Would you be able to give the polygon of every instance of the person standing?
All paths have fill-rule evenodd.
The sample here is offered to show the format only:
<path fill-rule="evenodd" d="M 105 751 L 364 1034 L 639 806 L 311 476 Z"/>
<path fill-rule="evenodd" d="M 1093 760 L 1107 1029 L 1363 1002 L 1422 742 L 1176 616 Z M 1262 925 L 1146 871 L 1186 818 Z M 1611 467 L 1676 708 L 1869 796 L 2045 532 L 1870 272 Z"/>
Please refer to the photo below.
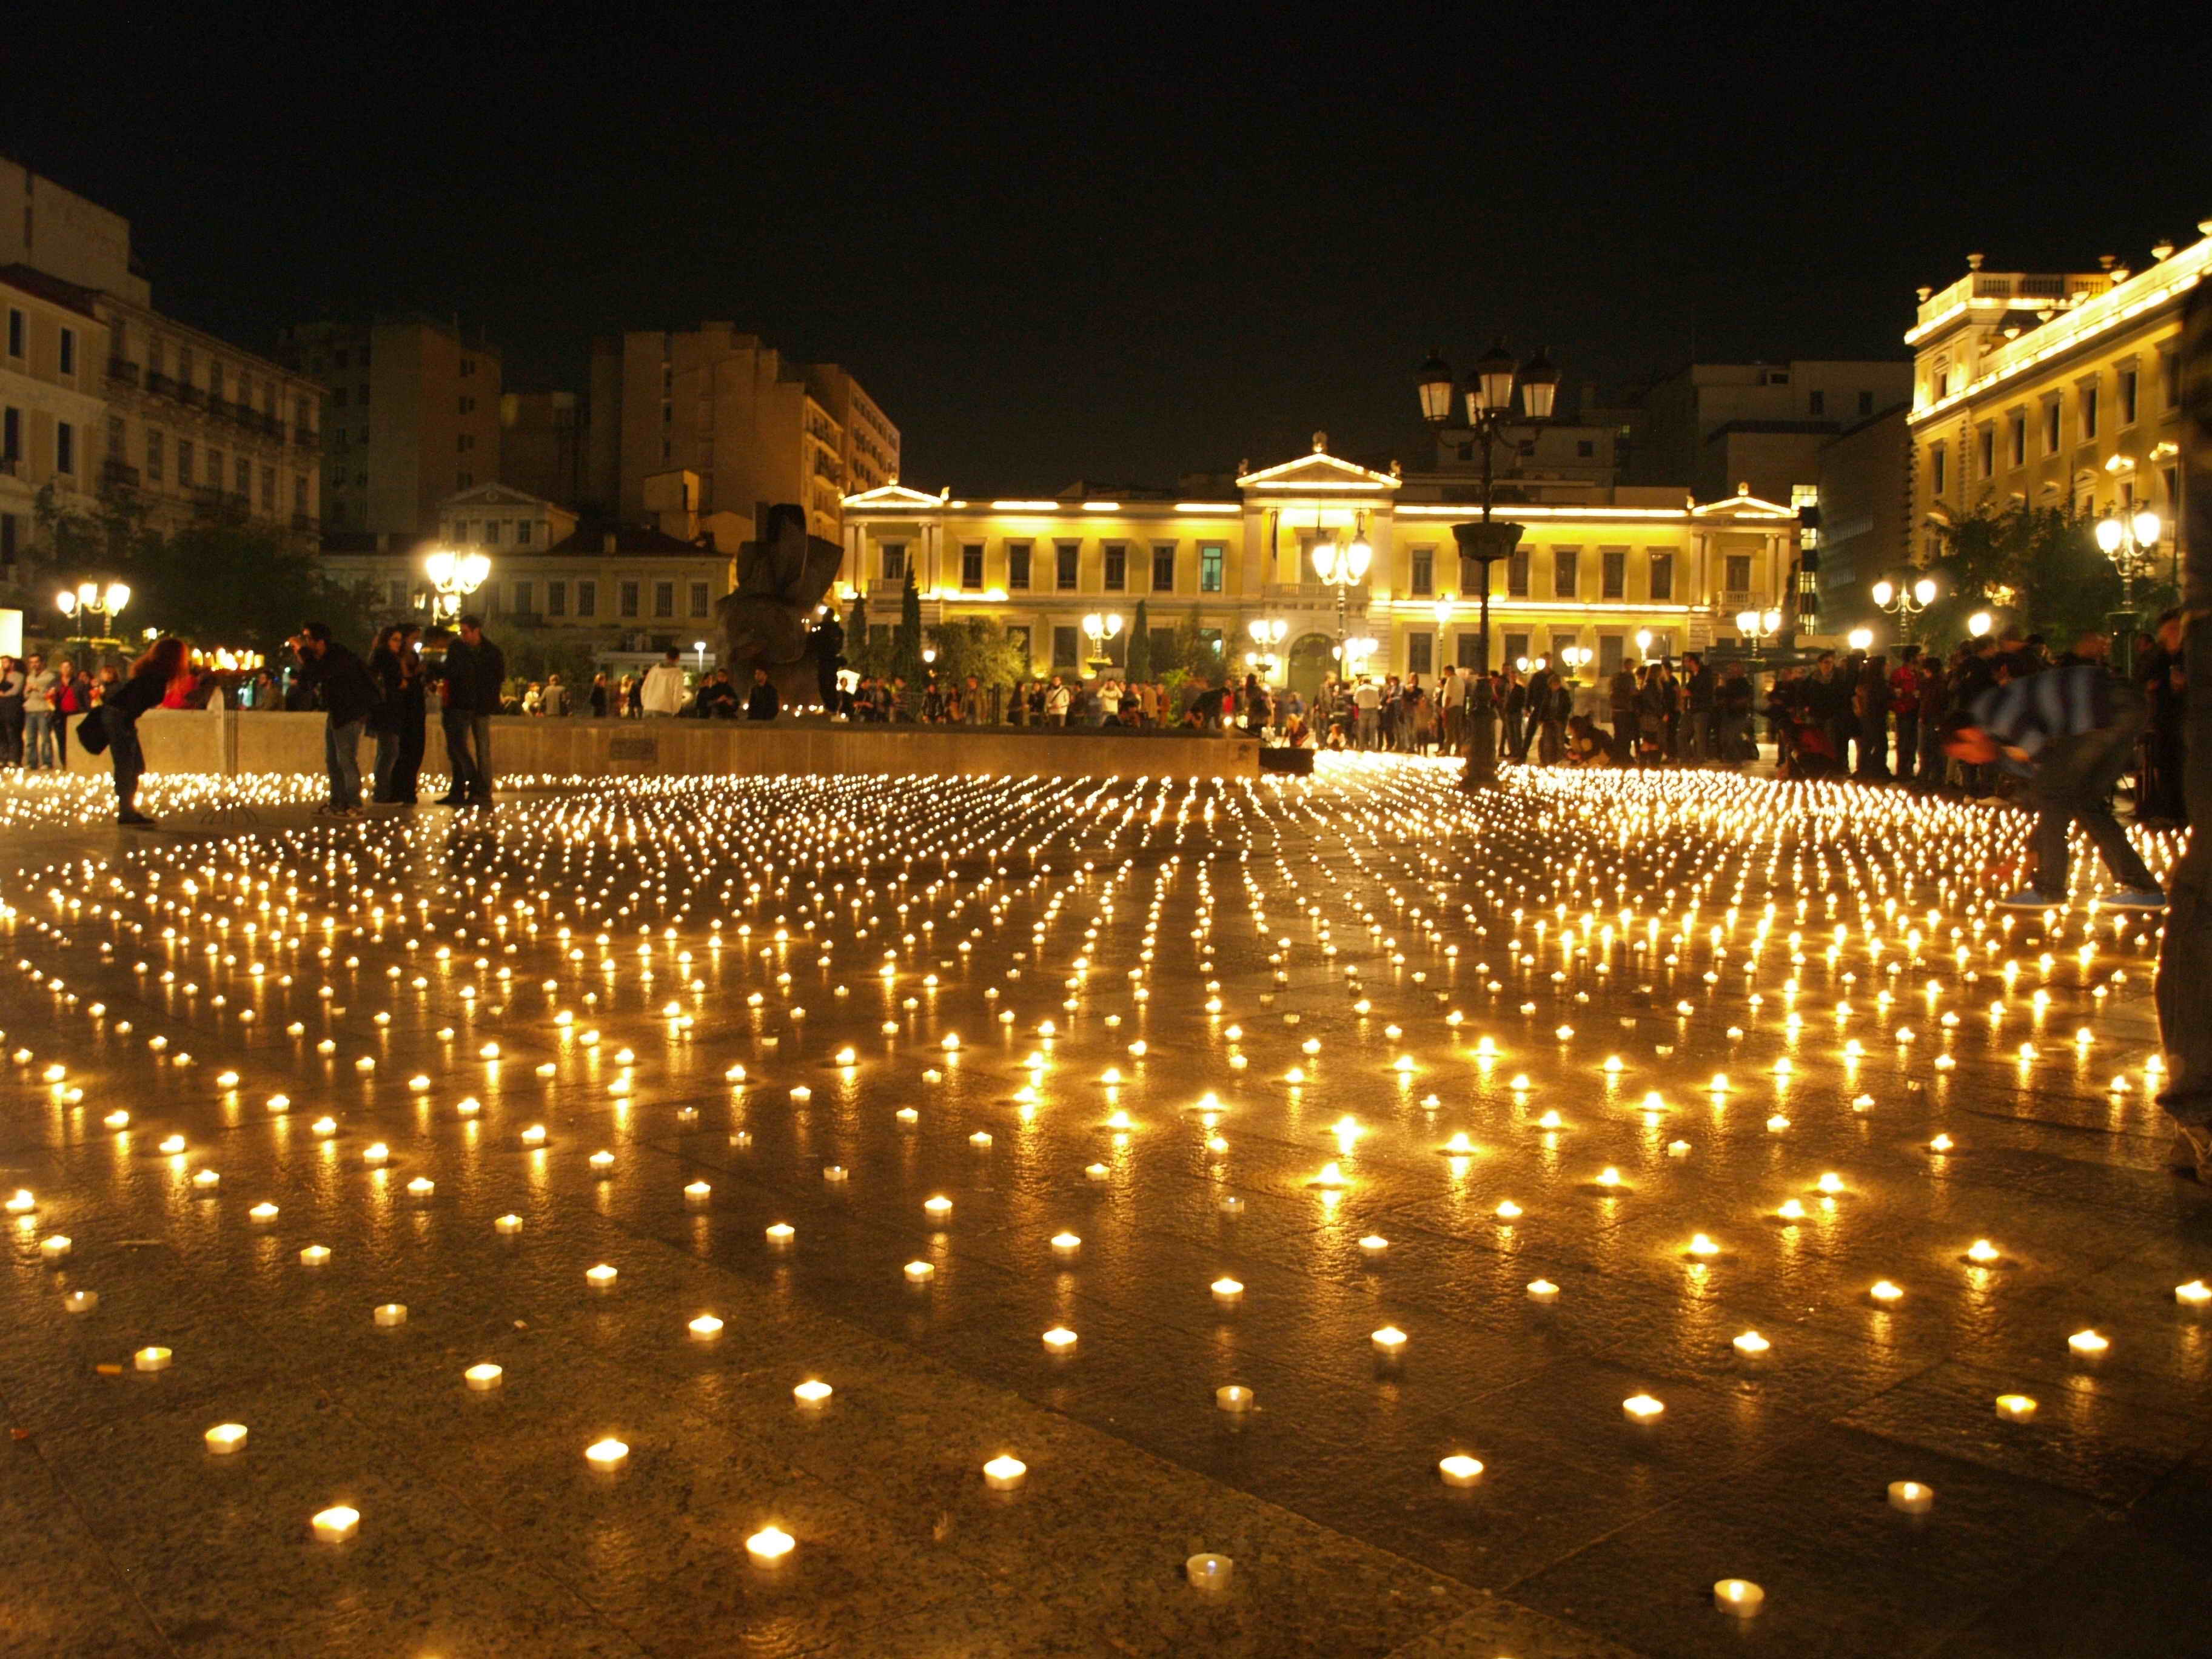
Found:
<path fill-rule="evenodd" d="M 444 689 L 441 718 L 452 774 L 451 787 L 438 804 L 462 807 L 489 807 L 492 804 L 493 777 L 489 717 L 498 710 L 506 673 L 503 653 L 483 635 L 481 618 L 472 614 L 459 618 L 459 637 L 447 647 L 441 671 Z"/>
<path fill-rule="evenodd" d="M 417 803 L 420 772 L 426 747 L 427 692 L 418 629 L 413 623 L 398 624 L 397 651 L 400 671 L 400 691 L 398 711 L 398 751 L 390 785 L 389 799 L 392 803 L 411 806 Z"/>
<path fill-rule="evenodd" d="M 2139 696 L 2098 666 L 2085 664 L 2039 671 L 1979 694 L 1970 707 L 1945 717 L 1945 751 L 1967 766 L 1998 765 L 2028 780 L 2028 795 L 2037 811 L 2031 842 L 2036 868 L 2030 885 L 1996 901 L 2002 908 L 2064 908 L 2068 903 L 2069 830 L 2077 822 L 2096 847 L 2121 890 L 2100 899 L 2106 908 L 2163 909 L 2166 896 L 2110 811 L 2106 798 L 2118 775 L 2130 765 L 2146 714 Z"/>
<path fill-rule="evenodd" d="M 298 659 L 301 679 L 316 690 L 325 717 L 326 766 L 330 787 L 329 803 L 317 810 L 319 816 L 356 817 L 362 811 L 359 747 L 366 725 L 379 702 L 379 690 L 367 666 L 350 649 L 331 640 L 327 624 L 311 621 L 289 641 Z"/>
<path fill-rule="evenodd" d="M 52 693 L 58 683 L 58 677 L 45 666 L 43 657 L 33 653 L 27 659 L 25 674 L 24 699 L 26 758 L 26 769 L 50 768 L 56 764 L 52 731 Z"/>
<path fill-rule="evenodd" d="M 750 721 L 775 721 L 781 709 L 777 689 L 770 682 L 765 668 L 757 666 L 753 672 L 753 681 L 745 706 L 745 718 Z"/>
<path fill-rule="evenodd" d="M 1920 647 L 1909 644 L 1900 647 L 1899 666 L 1889 674 L 1890 712 L 1893 722 L 1895 748 L 1894 775 L 1899 782 L 1911 783 L 1916 775 L 1919 742 L 1920 696 L 1922 686 L 1919 665 Z"/>
<path fill-rule="evenodd" d="M 26 715 L 24 704 L 26 676 L 18 659 L 11 656 L 0 656 L 0 765 L 21 766 L 25 761 Z"/>
<path fill-rule="evenodd" d="M 672 647 L 665 652 L 663 660 L 646 672 L 640 699 L 647 717 L 672 717 L 681 713 L 685 699 L 684 677 L 678 651 Z"/>
<path fill-rule="evenodd" d="M 90 711 L 90 682 L 80 672 L 73 658 L 64 653 L 56 659 L 54 668 L 58 678 L 50 696 L 58 767 L 63 770 L 68 769 L 70 720 Z"/>
<path fill-rule="evenodd" d="M 607 675 L 602 671 L 595 674 L 588 692 L 588 704 L 592 718 L 606 718 L 610 711 L 611 689 Z"/>
<path fill-rule="evenodd" d="M 1608 701 L 1613 728 L 1613 747 L 1616 764 L 1629 766 L 1634 759 L 1640 722 L 1638 713 L 1638 688 L 1636 671 L 1624 660 L 1611 678 L 1608 686 Z"/>
<path fill-rule="evenodd" d="M 1887 781 L 1891 775 L 1887 759 L 1889 738 L 1888 721 L 1891 692 L 1886 659 L 1877 654 L 1864 660 L 1854 699 L 1858 738 L 1858 777 L 1863 781 Z"/>
<path fill-rule="evenodd" d="M 1728 662 L 1716 686 L 1712 731 L 1712 757 L 1728 767 L 1741 764 L 1752 716 L 1753 691 L 1742 661 Z"/>
<path fill-rule="evenodd" d="M 368 717 L 367 732 L 374 740 L 372 801 L 378 803 L 392 802 L 401 746 L 403 678 L 400 653 L 401 629 L 395 625 L 379 629 L 365 665 L 376 689 L 376 700 Z"/>
<path fill-rule="evenodd" d="M 1717 679 L 1714 671 L 1705 664 L 1700 653 L 1686 651 L 1683 659 L 1686 698 L 1686 708 L 1682 748 L 1682 759 L 1692 764 L 1701 764 L 1714 758 L 1713 731 Z"/>

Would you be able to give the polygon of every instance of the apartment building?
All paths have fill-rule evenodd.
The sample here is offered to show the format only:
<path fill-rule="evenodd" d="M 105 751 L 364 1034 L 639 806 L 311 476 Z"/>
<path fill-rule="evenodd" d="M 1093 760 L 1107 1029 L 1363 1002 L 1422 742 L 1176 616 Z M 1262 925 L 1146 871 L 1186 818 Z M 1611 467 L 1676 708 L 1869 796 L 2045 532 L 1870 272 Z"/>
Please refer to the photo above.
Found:
<path fill-rule="evenodd" d="M 420 318 L 397 318 L 368 323 L 320 322 L 289 327 L 279 340 L 279 356 L 294 372 L 326 386 L 321 475 L 326 529 L 398 536 L 431 534 L 447 496 L 501 479 L 501 359 L 497 348 L 444 324 Z"/>
<path fill-rule="evenodd" d="M 106 329 L 91 292 L 23 265 L 0 266 L 0 580 L 31 550 L 40 493 L 50 489 L 64 501 L 88 497 L 99 487 L 99 446 L 106 415 L 101 371 L 106 355 Z"/>

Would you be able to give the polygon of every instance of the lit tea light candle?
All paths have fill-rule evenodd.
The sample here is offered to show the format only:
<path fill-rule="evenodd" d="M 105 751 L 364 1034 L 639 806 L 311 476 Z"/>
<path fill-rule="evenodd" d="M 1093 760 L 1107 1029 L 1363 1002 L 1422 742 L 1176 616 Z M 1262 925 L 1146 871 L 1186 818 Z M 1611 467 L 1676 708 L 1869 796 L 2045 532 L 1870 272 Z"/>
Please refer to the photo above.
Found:
<path fill-rule="evenodd" d="M 1717 1582 L 1713 1588 L 1714 1603 L 1721 1610 L 1740 1619 L 1748 1619 L 1757 1614 L 1763 1607 L 1766 1596 L 1763 1588 L 1753 1582 L 1741 1579 L 1724 1579 Z"/>
<path fill-rule="evenodd" d="M 194 1174 L 192 1180 L 193 1186 L 204 1192 L 211 1192 L 219 1186 L 221 1180 L 220 1173 L 211 1169 L 203 1169 Z"/>
<path fill-rule="evenodd" d="M 1389 1247 L 1389 1240 L 1379 1235 L 1371 1234 L 1363 1237 L 1358 1241 L 1358 1247 L 1364 1255 L 1370 1258 L 1378 1257 L 1385 1254 Z"/>
<path fill-rule="evenodd" d="M 184 1136 L 173 1134 L 166 1138 L 159 1143 L 157 1149 L 164 1154 L 175 1155 L 183 1153 L 187 1147 Z"/>
<path fill-rule="evenodd" d="M 311 1522 L 313 1535 L 318 1541 L 334 1544 L 349 1540 L 356 1535 L 361 1518 L 360 1512 L 350 1507 L 341 1505 L 330 1508 L 313 1515 Z"/>
<path fill-rule="evenodd" d="M 499 1388 L 503 1381 L 503 1367 L 488 1362 L 469 1366 L 463 1373 L 467 1388 L 474 1392 L 488 1392 Z"/>
<path fill-rule="evenodd" d="M 546 1131 L 543 1126 L 534 1124 L 526 1127 L 522 1133 L 520 1138 L 524 1145 L 533 1147 L 542 1146 L 546 1139 Z"/>
<path fill-rule="evenodd" d="M 1988 1239 L 1978 1239 L 1970 1246 L 1966 1253 L 1967 1259 L 1978 1264 L 1987 1264 L 2000 1260 L 2001 1251 Z"/>
<path fill-rule="evenodd" d="M 1733 1339 L 1732 1345 L 1739 1355 L 1750 1358 L 1762 1358 L 1770 1352 L 1771 1344 L 1755 1330 L 1747 1330 Z"/>
<path fill-rule="evenodd" d="M 1250 1388 L 1241 1385 L 1226 1385 L 1215 1389 L 1217 1407 L 1224 1412 L 1240 1413 L 1250 1410 L 1254 1403 L 1254 1394 Z"/>
<path fill-rule="evenodd" d="M 1656 1423 L 1663 1414 L 1665 1407 L 1662 1402 L 1647 1394 L 1638 1394 L 1623 1401 L 1621 1408 L 1625 1418 L 1631 1423 L 1647 1425 Z"/>
<path fill-rule="evenodd" d="M 1370 1342 L 1375 1349 L 1386 1356 L 1395 1357 L 1401 1353 L 1408 1340 L 1406 1333 L 1393 1325 L 1387 1325 L 1371 1333 Z"/>
<path fill-rule="evenodd" d="M 406 1185 L 405 1190 L 410 1197 L 418 1200 L 428 1198 L 435 1193 L 435 1182 L 426 1176 L 418 1176 L 410 1180 Z"/>
<path fill-rule="evenodd" d="M 1906 1514 L 1923 1515 L 1931 1511 L 1936 1494 L 1933 1487 L 1911 1480 L 1890 1482 L 1887 1487 L 1887 1501 L 1892 1508 Z"/>
<path fill-rule="evenodd" d="M 1028 1468 L 1024 1462 L 1009 1455 L 1002 1455 L 991 1460 L 983 1466 L 983 1474 L 988 1489 L 1007 1492 L 1018 1489 L 1025 1480 Z"/>
<path fill-rule="evenodd" d="M 1225 1276 L 1213 1282 L 1210 1287 L 1213 1297 L 1217 1303 L 1225 1305 L 1232 1305 L 1240 1301 L 1244 1291 L 1243 1284 L 1231 1278 Z"/>
<path fill-rule="evenodd" d="M 1109 1178 L 1110 1172 L 1109 1167 L 1102 1163 L 1094 1163 L 1085 1167 L 1085 1172 L 1087 1179 L 1095 1182 L 1103 1182 Z"/>
<path fill-rule="evenodd" d="M 518 1214 L 507 1213 L 495 1218 L 494 1224 L 496 1232 L 502 1236 L 512 1236 L 519 1234 L 523 1229 L 523 1220 Z"/>
<path fill-rule="evenodd" d="M 318 1267 L 326 1264 L 331 1260 L 331 1253 L 330 1248 L 319 1244 L 312 1244 L 302 1248 L 299 1253 L 299 1260 L 304 1267 Z"/>
<path fill-rule="evenodd" d="M 225 1423 L 215 1425 L 205 1431 L 204 1438 L 207 1449 L 214 1455 L 230 1455 L 244 1448 L 250 1432 L 246 1425 L 234 1423 Z"/>
<path fill-rule="evenodd" d="M 795 1547 L 794 1538 L 778 1528 L 770 1526 L 748 1537 L 744 1542 L 749 1559 L 755 1566 L 765 1569 L 776 1569 L 790 1555 Z"/>
<path fill-rule="evenodd" d="M 684 1187 L 683 1190 L 687 1203 L 695 1206 L 703 1204 L 711 1195 L 712 1187 L 702 1180 L 696 1180 Z"/>
<path fill-rule="evenodd" d="M 1077 1333 L 1064 1327 L 1056 1327 L 1043 1333 L 1042 1340 L 1047 1349 L 1057 1356 L 1073 1352 L 1078 1342 Z"/>
<path fill-rule="evenodd" d="M 70 1255 L 73 1247 L 72 1240 L 69 1236 L 57 1234 L 42 1240 L 40 1248 L 43 1257 L 49 1262 L 59 1261 Z"/>
<path fill-rule="evenodd" d="M 769 1225 L 765 1231 L 766 1240 L 771 1248 L 779 1249 L 788 1247 L 795 1238 L 795 1230 L 788 1224 L 780 1222 Z"/>
<path fill-rule="evenodd" d="M 933 1278 L 936 1270 L 933 1263 L 917 1260 L 908 1262 L 902 1270 L 905 1277 L 910 1284 L 920 1285 L 927 1282 Z"/>
<path fill-rule="evenodd" d="M 1547 1279 L 1540 1278 L 1530 1282 L 1526 1287 L 1525 1293 L 1528 1301 L 1542 1305 L 1547 1305 L 1555 1303 L 1559 1294 L 1559 1286 Z"/>
<path fill-rule="evenodd" d="M 1438 1467 L 1444 1485 L 1455 1488 L 1468 1488 L 1478 1485 L 1486 1468 L 1480 1461 L 1463 1454 L 1455 1454 L 1441 1459 Z"/>
<path fill-rule="evenodd" d="M 172 1350 L 162 1346 L 149 1346 L 136 1352 L 133 1357 L 135 1369 L 142 1372 L 158 1372 L 168 1368 L 172 1360 Z"/>
<path fill-rule="evenodd" d="M 610 1265 L 602 1263 L 587 1269 L 585 1276 L 590 1287 L 596 1290 L 605 1290 L 615 1284 L 618 1277 L 618 1270 Z"/>
<path fill-rule="evenodd" d="M 1902 1299 L 1905 1294 L 1902 1289 L 1887 1279 L 1876 1282 L 1870 1289 L 1869 1294 L 1876 1303 L 1886 1306 L 1893 1304 Z"/>
<path fill-rule="evenodd" d="M 831 1385 L 817 1380 L 809 1379 L 795 1386 L 793 1392 L 795 1399 L 801 1407 L 811 1408 L 819 1407 L 830 1399 L 834 1391 Z"/>
<path fill-rule="evenodd" d="M 1079 1255 L 1082 1243 L 1080 1237 L 1070 1232 L 1063 1231 L 1054 1236 L 1050 1241 L 1051 1247 L 1055 1255 L 1064 1259 L 1073 1258 Z"/>
<path fill-rule="evenodd" d="M 952 1208 L 951 1200 L 941 1195 L 937 1195 L 927 1200 L 923 1206 L 926 1212 L 933 1221 L 940 1223 L 949 1217 Z"/>
<path fill-rule="evenodd" d="M 392 1328 L 403 1325 L 406 1321 L 409 1312 L 406 1304 L 378 1304 L 373 1310 L 374 1323 L 378 1327 Z"/>
<path fill-rule="evenodd" d="M 724 1322 L 720 1317 L 708 1314 L 702 1314 L 690 1321 L 687 1328 L 694 1340 L 708 1341 L 718 1338 L 724 1328 Z"/>
<path fill-rule="evenodd" d="M 2017 1394 L 2007 1394 L 1996 1397 L 1996 1412 L 2000 1418 L 2009 1422 L 2024 1423 L 2033 1419 L 2038 1409 L 2038 1402 L 2032 1397 Z"/>
<path fill-rule="evenodd" d="M 1226 1589 L 1231 1582 L 1234 1568 L 1233 1559 L 1224 1555 L 1208 1553 L 1192 1555 L 1185 1563 L 1186 1577 L 1194 1588 L 1205 1592 L 1218 1593 Z"/>
<path fill-rule="evenodd" d="M 362 1155 L 364 1163 L 372 1166 L 384 1164 L 390 1157 L 388 1146 L 380 1141 L 364 1148 Z"/>
<path fill-rule="evenodd" d="M 94 1291 L 80 1290 L 70 1292 L 64 1297 L 63 1301 L 65 1310 L 73 1315 L 86 1314 L 95 1309 L 99 1301 L 99 1294 Z"/>
<path fill-rule="evenodd" d="M 848 1181 L 848 1171 L 844 1166 L 834 1164 L 824 1167 L 823 1172 L 823 1179 L 829 1185 L 842 1185 Z"/>
<path fill-rule="evenodd" d="M 2175 1300 L 2182 1305 L 2192 1307 L 2203 1307 L 2212 1303 L 2212 1286 L 2201 1279 L 2176 1286 L 2173 1293 Z"/>
<path fill-rule="evenodd" d="M 615 1162 L 614 1155 L 610 1151 L 601 1150 L 592 1154 L 587 1161 L 592 1170 L 596 1174 L 604 1174 L 611 1170 Z"/>
<path fill-rule="evenodd" d="M 2069 1350 L 2075 1358 L 2092 1359 L 2101 1358 L 2109 1351 L 2111 1341 L 2093 1329 L 2086 1329 L 2070 1335 L 2068 1340 Z"/>
<path fill-rule="evenodd" d="M 619 1439 L 609 1437 L 599 1441 L 586 1448 L 584 1455 L 593 1471 L 610 1474 L 625 1467 L 629 1455 L 629 1447 Z"/>

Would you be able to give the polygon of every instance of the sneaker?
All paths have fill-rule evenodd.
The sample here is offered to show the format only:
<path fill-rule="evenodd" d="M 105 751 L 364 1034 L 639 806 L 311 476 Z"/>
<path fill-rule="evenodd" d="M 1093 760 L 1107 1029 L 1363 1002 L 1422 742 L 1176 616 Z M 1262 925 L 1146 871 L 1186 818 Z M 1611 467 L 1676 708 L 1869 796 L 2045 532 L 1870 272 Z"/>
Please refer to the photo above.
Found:
<path fill-rule="evenodd" d="M 2031 887 L 2023 889 L 1996 900 L 1996 903 L 2000 908 L 2013 909 L 2036 910 L 2067 908 L 2064 898 L 2046 895 Z"/>
<path fill-rule="evenodd" d="M 2167 901 L 2165 893 L 2154 888 L 2142 890 L 2124 889 L 2102 898 L 2100 902 L 2104 908 L 2158 911 L 2166 908 Z"/>

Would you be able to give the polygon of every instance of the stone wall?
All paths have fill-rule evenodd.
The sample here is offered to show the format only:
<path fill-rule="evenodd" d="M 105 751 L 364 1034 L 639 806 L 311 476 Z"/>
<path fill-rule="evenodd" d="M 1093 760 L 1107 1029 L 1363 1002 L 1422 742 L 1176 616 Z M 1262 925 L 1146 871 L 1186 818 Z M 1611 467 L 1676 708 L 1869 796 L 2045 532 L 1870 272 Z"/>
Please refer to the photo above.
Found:
<path fill-rule="evenodd" d="M 608 720 L 501 717 L 491 720 L 492 766 L 497 776 L 987 774 L 1111 776 L 1256 775 L 1259 744 L 1249 738 L 982 727 L 702 721 L 684 719 Z M 319 714 L 155 710 L 140 718 L 138 728 L 149 772 L 324 774 L 325 721 Z M 424 770 L 443 775 L 447 767 L 442 732 L 434 717 L 429 724 Z M 69 769 L 104 775 L 109 769 L 106 756 L 91 757 L 72 741 Z M 370 769 L 374 744 L 364 740 L 359 753 L 365 778 Z"/>

